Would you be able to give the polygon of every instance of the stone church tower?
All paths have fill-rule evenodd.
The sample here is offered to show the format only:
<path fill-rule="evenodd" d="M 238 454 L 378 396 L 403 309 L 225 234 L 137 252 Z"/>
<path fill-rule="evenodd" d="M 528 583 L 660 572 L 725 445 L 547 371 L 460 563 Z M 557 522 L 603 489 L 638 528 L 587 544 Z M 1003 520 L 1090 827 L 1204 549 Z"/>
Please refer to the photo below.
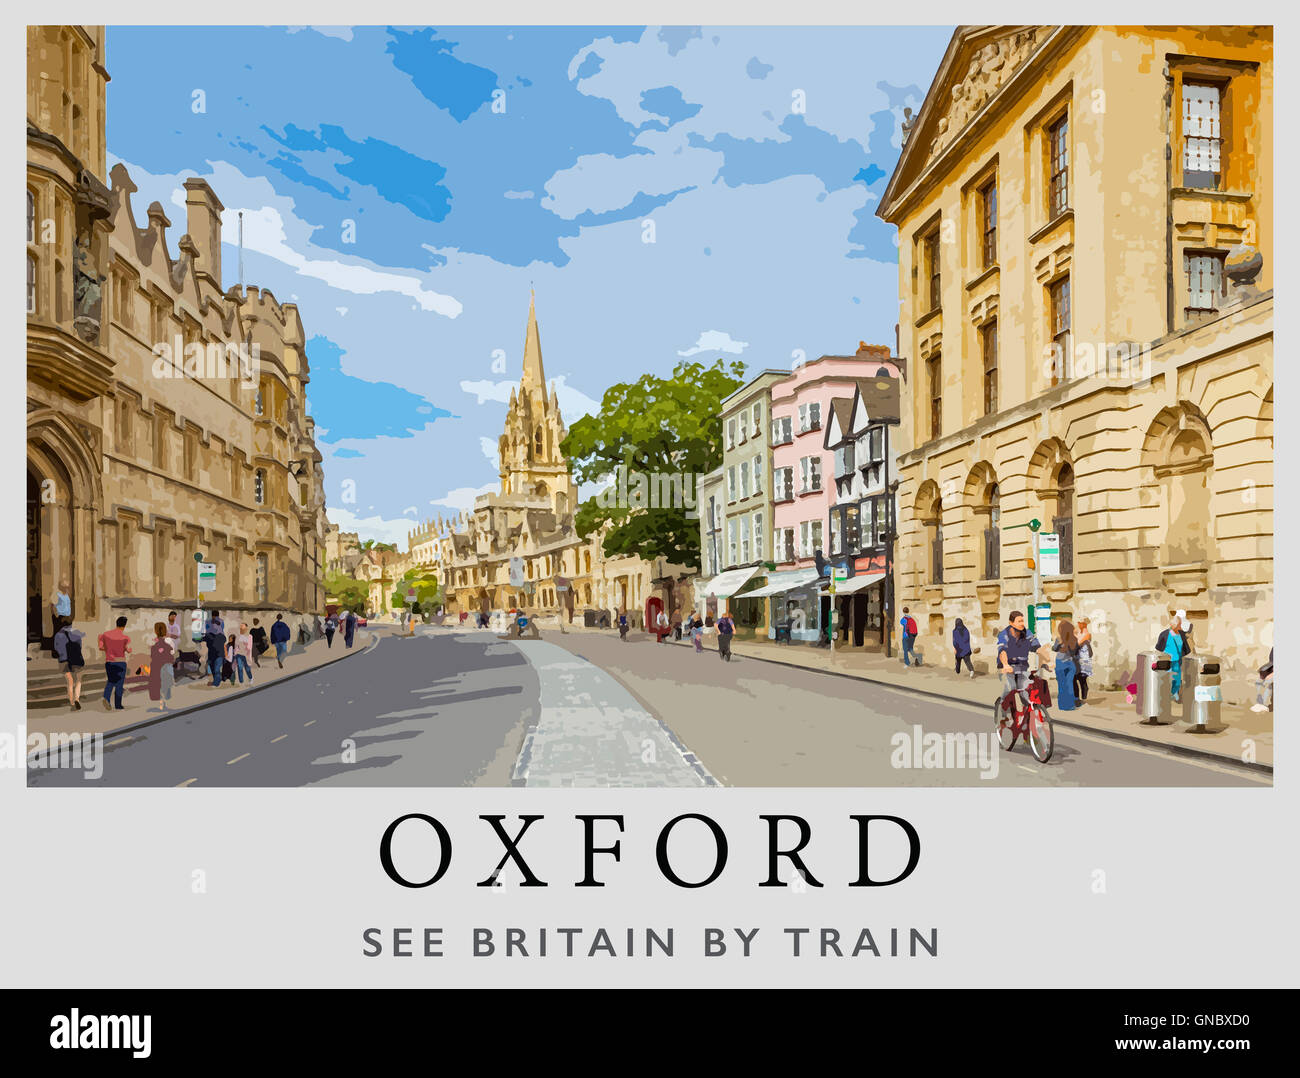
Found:
<path fill-rule="evenodd" d="M 521 381 L 517 390 L 512 390 L 504 430 L 499 442 L 501 490 L 503 496 L 544 495 L 558 518 L 565 518 L 576 507 L 576 492 L 566 463 L 560 451 L 560 443 L 566 433 L 553 386 L 546 386 L 534 297 L 530 296 Z"/>

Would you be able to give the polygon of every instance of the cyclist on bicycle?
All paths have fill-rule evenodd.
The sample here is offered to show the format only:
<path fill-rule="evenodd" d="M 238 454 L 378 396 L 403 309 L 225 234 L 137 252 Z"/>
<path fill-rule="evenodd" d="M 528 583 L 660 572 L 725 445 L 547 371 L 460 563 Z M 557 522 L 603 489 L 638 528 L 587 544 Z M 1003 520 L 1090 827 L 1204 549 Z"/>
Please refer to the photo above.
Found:
<path fill-rule="evenodd" d="M 1012 610 L 1008 626 L 999 634 L 997 642 L 997 661 L 1002 680 L 1004 704 L 1016 691 L 1027 688 L 1029 683 L 1028 661 L 1030 654 L 1037 653 L 1041 648 L 1041 644 L 1034 635 L 1027 630 L 1023 612 Z"/>

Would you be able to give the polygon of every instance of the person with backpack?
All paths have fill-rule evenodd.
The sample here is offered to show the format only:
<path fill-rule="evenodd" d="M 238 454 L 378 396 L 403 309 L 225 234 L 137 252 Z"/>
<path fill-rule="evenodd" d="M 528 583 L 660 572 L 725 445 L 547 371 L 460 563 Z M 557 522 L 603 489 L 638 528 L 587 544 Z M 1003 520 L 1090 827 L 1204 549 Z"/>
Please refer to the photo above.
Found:
<path fill-rule="evenodd" d="M 735 625 L 729 610 L 725 610 L 717 621 L 716 626 L 718 633 L 718 649 L 721 660 L 729 662 L 731 659 L 731 650 L 732 640 L 735 630 Z"/>
<path fill-rule="evenodd" d="M 277 614 L 276 619 L 271 628 L 270 635 L 271 642 L 275 648 L 278 667 L 283 668 L 283 659 L 286 655 L 291 637 L 291 631 L 288 624 L 284 622 L 282 614 Z"/>
<path fill-rule="evenodd" d="M 211 686 L 215 688 L 220 686 L 224 670 L 226 640 L 225 639 L 224 623 L 217 609 L 212 609 L 205 625 L 204 640 L 207 650 L 207 667 L 212 677 Z"/>
<path fill-rule="evenodd" d="M 902 655 L 905 667 L 912 665 L 912 659 L 916 660 L 918 668 L 921 664 L 920 657 L 916 656 L 913 650 L 915 640 L 918 634 L 917 622 L 910 616 L 909 607 L 903 607 L 903 615 L 900 620 L 902 633 Z"/>
<path fill-rule="evenodd" d="M 83 633 L 73 627 L 70 617 L 60 618 L 60 626 L 53 639 L 54 654 L 59 663 L 59 670 L 66 676 L 69 705 L 72 710 L 81 710 L 80 697 L 85 664 L 82 647 Z"/>
<path fill-rule="evenodd" d="M 327 649 L 332 648 L 332 641 L 338 629 L 338 618 L 333 614 L 329 614 L 325 620 L 324 626 Z"/>
<path fill-rule="evenodd" d="M 955 658 L 955 665 L 954 672 L 960 674 L 962 664 L 964 661 L 971 678 L 976 677 L 971 660 L 971 652 L 970 632 L 961 618 L 956 618 L 952 635 Z"/>
<path fill-rule="evenodd" d="M 622 610 L 619 615 L 618 622 L 620 640 L 626 642 L 627 636 L 629 629 L 629 622 L 626 610 Z"/>

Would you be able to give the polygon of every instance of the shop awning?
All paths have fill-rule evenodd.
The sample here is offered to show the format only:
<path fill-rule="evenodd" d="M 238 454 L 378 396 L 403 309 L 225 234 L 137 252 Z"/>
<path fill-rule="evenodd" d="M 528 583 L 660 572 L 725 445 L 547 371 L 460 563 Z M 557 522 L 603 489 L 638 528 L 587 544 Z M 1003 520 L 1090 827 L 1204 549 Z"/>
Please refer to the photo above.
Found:
<path fill-rule="evenodd" d="M 779 595 L 811 583 L 817 580 L 818 574 L 816 569 L 809 568 L 768 573 L 768 582 L 762 587 L 744 595 L 744 598 L 762 597 Z"/>
<path fill-rule="evenodd" d="M 883 580 L 886 574 L 883 570 L 870 573 L 858 575 L 844 581 L 836 582 L 836 596 L 854 593 Z"/>
<path fill-rule="evenodd" d="M 708 582 L 703 593 L 707 597 L 728 598 L 732 596 L 757 573 L 761 571 L 760 565 L 751 567 L 728 570 L 717 575 Z"/>

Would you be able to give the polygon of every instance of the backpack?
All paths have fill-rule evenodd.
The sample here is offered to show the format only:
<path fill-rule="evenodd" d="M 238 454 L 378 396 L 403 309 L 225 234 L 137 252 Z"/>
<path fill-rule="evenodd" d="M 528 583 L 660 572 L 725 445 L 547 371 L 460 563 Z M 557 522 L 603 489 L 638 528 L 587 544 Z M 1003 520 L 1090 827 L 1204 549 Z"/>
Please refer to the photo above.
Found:
<path fill-rule="evenodd" d="M 909 635 L 918 636 L 918 629 L 915 621 L 910 615 L 905 617 L 905 632 Z"/>
<path fill-rule="evenodd" d="M 85 665 L 80 641 L 72 638 L 68 636 L 65 648 L 66 661 L 70 667 L 80 667 Z"/>

